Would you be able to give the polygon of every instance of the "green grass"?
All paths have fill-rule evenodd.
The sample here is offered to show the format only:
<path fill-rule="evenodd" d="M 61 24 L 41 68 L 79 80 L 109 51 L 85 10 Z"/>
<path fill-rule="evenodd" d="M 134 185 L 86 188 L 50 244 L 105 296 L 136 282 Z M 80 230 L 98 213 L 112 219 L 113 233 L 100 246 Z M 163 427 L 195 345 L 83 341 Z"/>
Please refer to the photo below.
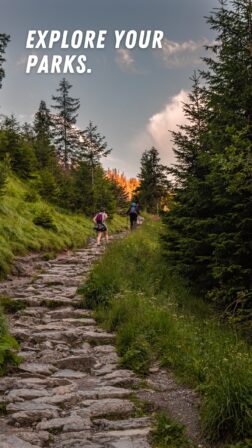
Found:
<path fill-rule="evenodd" d="M 202 427 L 207 437 L 213 441 L 224 440 L 242 440 L 245 436 L 250 437 L 252 414 L 252 350 L 232 327 L 223 324 L 214 310 L 202 299 L 193 295 L 179 278 L 174 277 L 160 254 L 159 234 L 162 229 L 161 223 L 148 221 L 141 228 L 122 241 L 116 242 L 108 249 L 103 258 L 94 268 L 87 282 L 80 289 L 84 297 L 84 306 L 95 309 L 98 321 L 107 329 L 117 332 L 117 346 L 123 365 L 131 368 L 143 376 L 147 373 L 151 360 L 158 359 L 163 366 L 172 370 L 180 381 L 198 389 L 202 397 Z"/>
<path fill-rule="evenodd" d="M 156 416 L 153 429 L 151 433 L 151 439 L 153 448 L 196 448 L 196 445 L 189 441 L 185 433 L 185 428 L 183 425 L 179 424 L 172 419 L 169 415 L 164 412 L 159 412 Z"/>
<path fill-rule="evenodd" d="M 7 327 L 6 321 L 4 317 L 1 308 L 0 311 L 0 376 L 6 373 L 7 369 L 10 367 L 18 365 L 20 359 L 16 356 L 16 351 L 18 348 L 18 344 L 14 338 L 10 336 Z M 1 403 L 0 406 L 1 409 Z"/>
<path fill-rule="evenodd" d="M 67 247 L 72 248 L 79 247 L 85 245 L 88 237 L 94 235 L 92 220 L 82 215 L 73 214 L 58 210 L 44 201 L 37 195 L 32 202 L 26 200 L 31 193 L 27 184 L 12 176 L 8 180 L 5 196 L 0 199 L 0 278 L 5 276 L 9 269 L 15 255 L 21 255 L 31 251 L 36 251 L 57 252 Z M 111 233 L 122 230 L 126 227 L 126 219 L 116 215 L 109 225 Z"/>
<path fill-rule="evenodd" d="M 26 308 L 26 305 L 25 300 L 16 300 L 11 298 L 7 296 L 0 296 L 0 307 L 4 312 L 5 313 L 13 314 Z"/>

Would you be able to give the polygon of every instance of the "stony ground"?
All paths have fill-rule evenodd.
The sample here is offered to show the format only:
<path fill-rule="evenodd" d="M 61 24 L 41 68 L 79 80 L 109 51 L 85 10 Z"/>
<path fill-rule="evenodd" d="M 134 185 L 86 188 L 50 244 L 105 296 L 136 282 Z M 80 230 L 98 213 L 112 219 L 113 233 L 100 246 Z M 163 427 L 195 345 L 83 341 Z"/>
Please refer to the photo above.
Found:
<path fill-rule="evenodd" d="M 20 366 L 6 377 L 0 378 L 0 403 L 6 404 L 6 412 L 0 418 L 0 448 L 33 448 L 37 447 L 64 448 L 150 448 L 151 411 L 166 409 L 179 421 L 186 425 L 188 436 L 200 447 L 207 447 L 200 433 L 198 410 L 198 399 L 194 392 L 177 384 L 170 374 L 156 366 L 151 369 L 149 377 L 143 383 L 132 372 L 121 368 L 114 345 L 115 335 L 105 332 L 97 326 L 90 312 L 80 307 L 81 298 L 77 294 L 77 286 L 86 279 L 93 263 L 103 254 L 104 246 L 97 247 L 93 240 L 87 248 L 73 252 L 67 251 L 51 261 L 44 261 L 36 254 L 21 258 L 16 261 L 13 273 L 8 280 L 0 284 L 0 295 L 7 295 L 16 300 L 26 304 L 26 309 L 11 315 L 9 323 L 11 332 L 20 343 L 20 355 L 22 359 Z M 143 412 L 143 408 L 148 409 L 147 418 Z M 149 405 L 142 407 L 142 400 Z"/>

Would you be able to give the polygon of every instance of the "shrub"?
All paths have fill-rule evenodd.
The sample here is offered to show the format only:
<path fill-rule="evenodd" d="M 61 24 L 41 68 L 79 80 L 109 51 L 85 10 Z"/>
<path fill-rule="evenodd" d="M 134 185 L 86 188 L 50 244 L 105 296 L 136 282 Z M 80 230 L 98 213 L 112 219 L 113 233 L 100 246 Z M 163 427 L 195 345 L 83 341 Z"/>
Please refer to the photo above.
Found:
<path fill-rule="evenodd" d="M 38 201 L 39 197 L 37 193 L 34 191 L 29 191 L 25 193 L 24 198 L 25 202 L 33 203 Z"/>
<path fill-rule="evenodd" d="M 52 215 L 51 215 L 49 210 L 45 208 L 43 208 L 39 210 L 33 220 L 33 223 L 44 228 L 49 229 L 56 231 L 57 231 L 57 228 L 54 222 Z"/>
<path fill-rule="evenodd" d="M 144 375 L 148 374 L 149 369 L 151 362 L 152 357 L 151 353 L 151 349 L 149 344 L 144 337 L 139 336 L 129 347 L 125 353 L 122 357 L 121 361 L 122 365 L 126 367 L 131 369 L 140 375 Z"/>

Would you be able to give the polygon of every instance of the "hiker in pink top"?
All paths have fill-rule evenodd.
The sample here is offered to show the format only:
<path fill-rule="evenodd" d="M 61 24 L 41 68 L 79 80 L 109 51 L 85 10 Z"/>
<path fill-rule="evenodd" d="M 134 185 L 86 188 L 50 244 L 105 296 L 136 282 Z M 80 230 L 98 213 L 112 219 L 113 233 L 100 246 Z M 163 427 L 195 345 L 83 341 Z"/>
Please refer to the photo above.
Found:
<path fill-rule="evenodd" d="M 95 224 L 95 229 L 97 232 L 97 245 L 100 246 L 101 242 L 102 235 L 104 235 L 107 243 L 108 241 L 108 229 L 106 224 L 105 223 L 105 222 L 108 217 L 108 216 L 104 208 L 101 208 L 101 211 L 98 213 L 96 215 L 93 219 L 93 220 Z"/>

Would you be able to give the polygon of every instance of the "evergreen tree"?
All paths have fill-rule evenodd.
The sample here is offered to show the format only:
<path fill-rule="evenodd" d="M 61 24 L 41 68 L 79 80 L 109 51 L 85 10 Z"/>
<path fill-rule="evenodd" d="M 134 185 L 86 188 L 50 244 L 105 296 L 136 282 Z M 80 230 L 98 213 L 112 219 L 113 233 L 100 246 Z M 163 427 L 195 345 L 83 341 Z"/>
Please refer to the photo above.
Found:
<path fill-rule="evenodd" d="M 95 168 L 100 165 L 101 158 L 106 156 L 111 153 L 111 149 L 107 149 L 107 143 L 105 140 L 105 136 L 101 136 L 101 135 L 98 131 L 97 125 L 94 125 L 92 121 L 90 121 L 89 124 L 82 134 L 83 141 L 81 146 L 81 150 L 79 155 L 79 159 L 82 160 L 87 161 L 91 169 L 91 180 L 92 186 L 94 186 L 95 180 L 94 173 L 95 175 Z"/>
<path fill-rule="evenodd" d="M 141 163 L 140 172 L 138 176 L 140 182 L 140 186 L 136 189 L 141 206 L 151 213 L 157 213 L 160 211 L 160 207 L 161 201 L 167 191 L 168 187 L 167 172 L 167 168 L 160 163 L 160 159 L 158 151 L 156 148 L 153 147 L 149 150 L 145 150 L 141 158 Z"/>
<path fill-rule="evenodd" d="M 36 156 L 38 160 L 40 168 L 46 168 L 54 166 L 56 162 L 55 149 L 51 142 L 52 142 L 52 121 L 50 112 L 46 105 L 45 101 L 40 101 L 39 109 L 35 115 L 34 121 L 34 125 L 35 139 L 34 145 Z"/>
<path fill-rule="evenodd" d="M 252 163 L 252 28 L 252 9 L 250 0 L 233 0 L 229 2 L 221 0 L 220 5 L 208 18 L 208 22 L 213 30 L 217 31 L 216 43 L 207 48 L 212 54 L 204 60 L 208 68 L 201 72 L 205 87 L 201 87 L 195 78 L 189 105 L 185 105 L 185 110 L 189 123 L 174 134 L 175 149 L 177 160 L 175 167 L 171 170 L 175 178 L 174 192 L 175 200 L 171 211 L 166 218 L 167 228 L 165 244 L 169 259 L 179 271 L 203 291 L 208 290 L 208 296 L 219 303 L 223 307 L 250 312 L 252 308 L 251 295 L 251 265 L 252 249 L 251 245 L 252 227 L 252 185 L 251 181 Z"/>
<path fill-rule="evenodd" d="M 5 160 L 7 155 L 10 155 L 11 167 L 15 173 L 24 178 L 29 178 L 32 174 L 32 173 L 36 168 L 36 163 L 37 163 L 33 148 L 23 137 L 20 127 L 15 117 L 12 115 L 9 117 L 4 117 L 0 129 L 1 132 L 0 137 L 0 160 Z"/>
<path fill-rule="evenodd" d="M 92 185 L 91 177 L 92 175 L 88 162 L 82 161 L 73 173 L 73 204 L 75 209 L 83 212 L 88 215 L 92 215 L 102 207 L 106 208 L 111 216 L 114 212 L 116 207 L 116 203 L 111 182 L 107 179 L 106 174 L 100 165 L 95 166 L 94 171 L 94 184 Z"/>
<path fill-rule="evenodd" d="M 5 72 L 3 68 L 3 63 L 5 62 L 4 53 L 5 55 L 5 50 L 7 45 L 10 40 L 10 36 L 7 35 L 3 33 L 0 33 L 0 88 L 2 87 L 2 83 L 3 79 L 5 76 Z"/>
<path fill-rule="evenodd" d="M 56 92 L 60 92 L 58 96 L 52 96 L 53 101 L 55 102 L 52 106 L 58 113 L 53 117 L 54 127 L 54 139 L 59 158 L 63 162 L 65 169 L 69 168 L 72 162 L 77 161 L 77 155 L 80 144 L 80 135 L 78 131 L 74 126 L 76 124 L 77 112 L 80 106 L 80 102 L 78 98 L 73 98 L 68 94 L 72 86 L 64 77 L 59 86 Z"/>
<path fill-rule="evenodd" d="M 176 155 L 176 164 L 168 170 L 172 174 L 173 182 L 173 191 L 175 195 L 176 206 L 172 206 L 166 218 L 169 230 L 164 238 L 167 257 L 175 266 L 179 274 L 185 275 L 193 282 L 197 280 L 198 285 L 203 285 L 205 289 L 211 283 L 206 267 L 211 251 L 211 246 L 205 235 L 213 229 L 213 208 L 211 202 L 211 189 L 207 181 L 210 166 L 207 121 L 209 115 L 206 105 L 206 91 L 200 84 L 200 78 L 195 73 L 192 79 L 193 84 L 188 103 L 184 105 L 184 112 L 187 119 L 187 124 L 179 127 L 179 131 L 172 133 L 175 146 L 174 151 Z"/>

